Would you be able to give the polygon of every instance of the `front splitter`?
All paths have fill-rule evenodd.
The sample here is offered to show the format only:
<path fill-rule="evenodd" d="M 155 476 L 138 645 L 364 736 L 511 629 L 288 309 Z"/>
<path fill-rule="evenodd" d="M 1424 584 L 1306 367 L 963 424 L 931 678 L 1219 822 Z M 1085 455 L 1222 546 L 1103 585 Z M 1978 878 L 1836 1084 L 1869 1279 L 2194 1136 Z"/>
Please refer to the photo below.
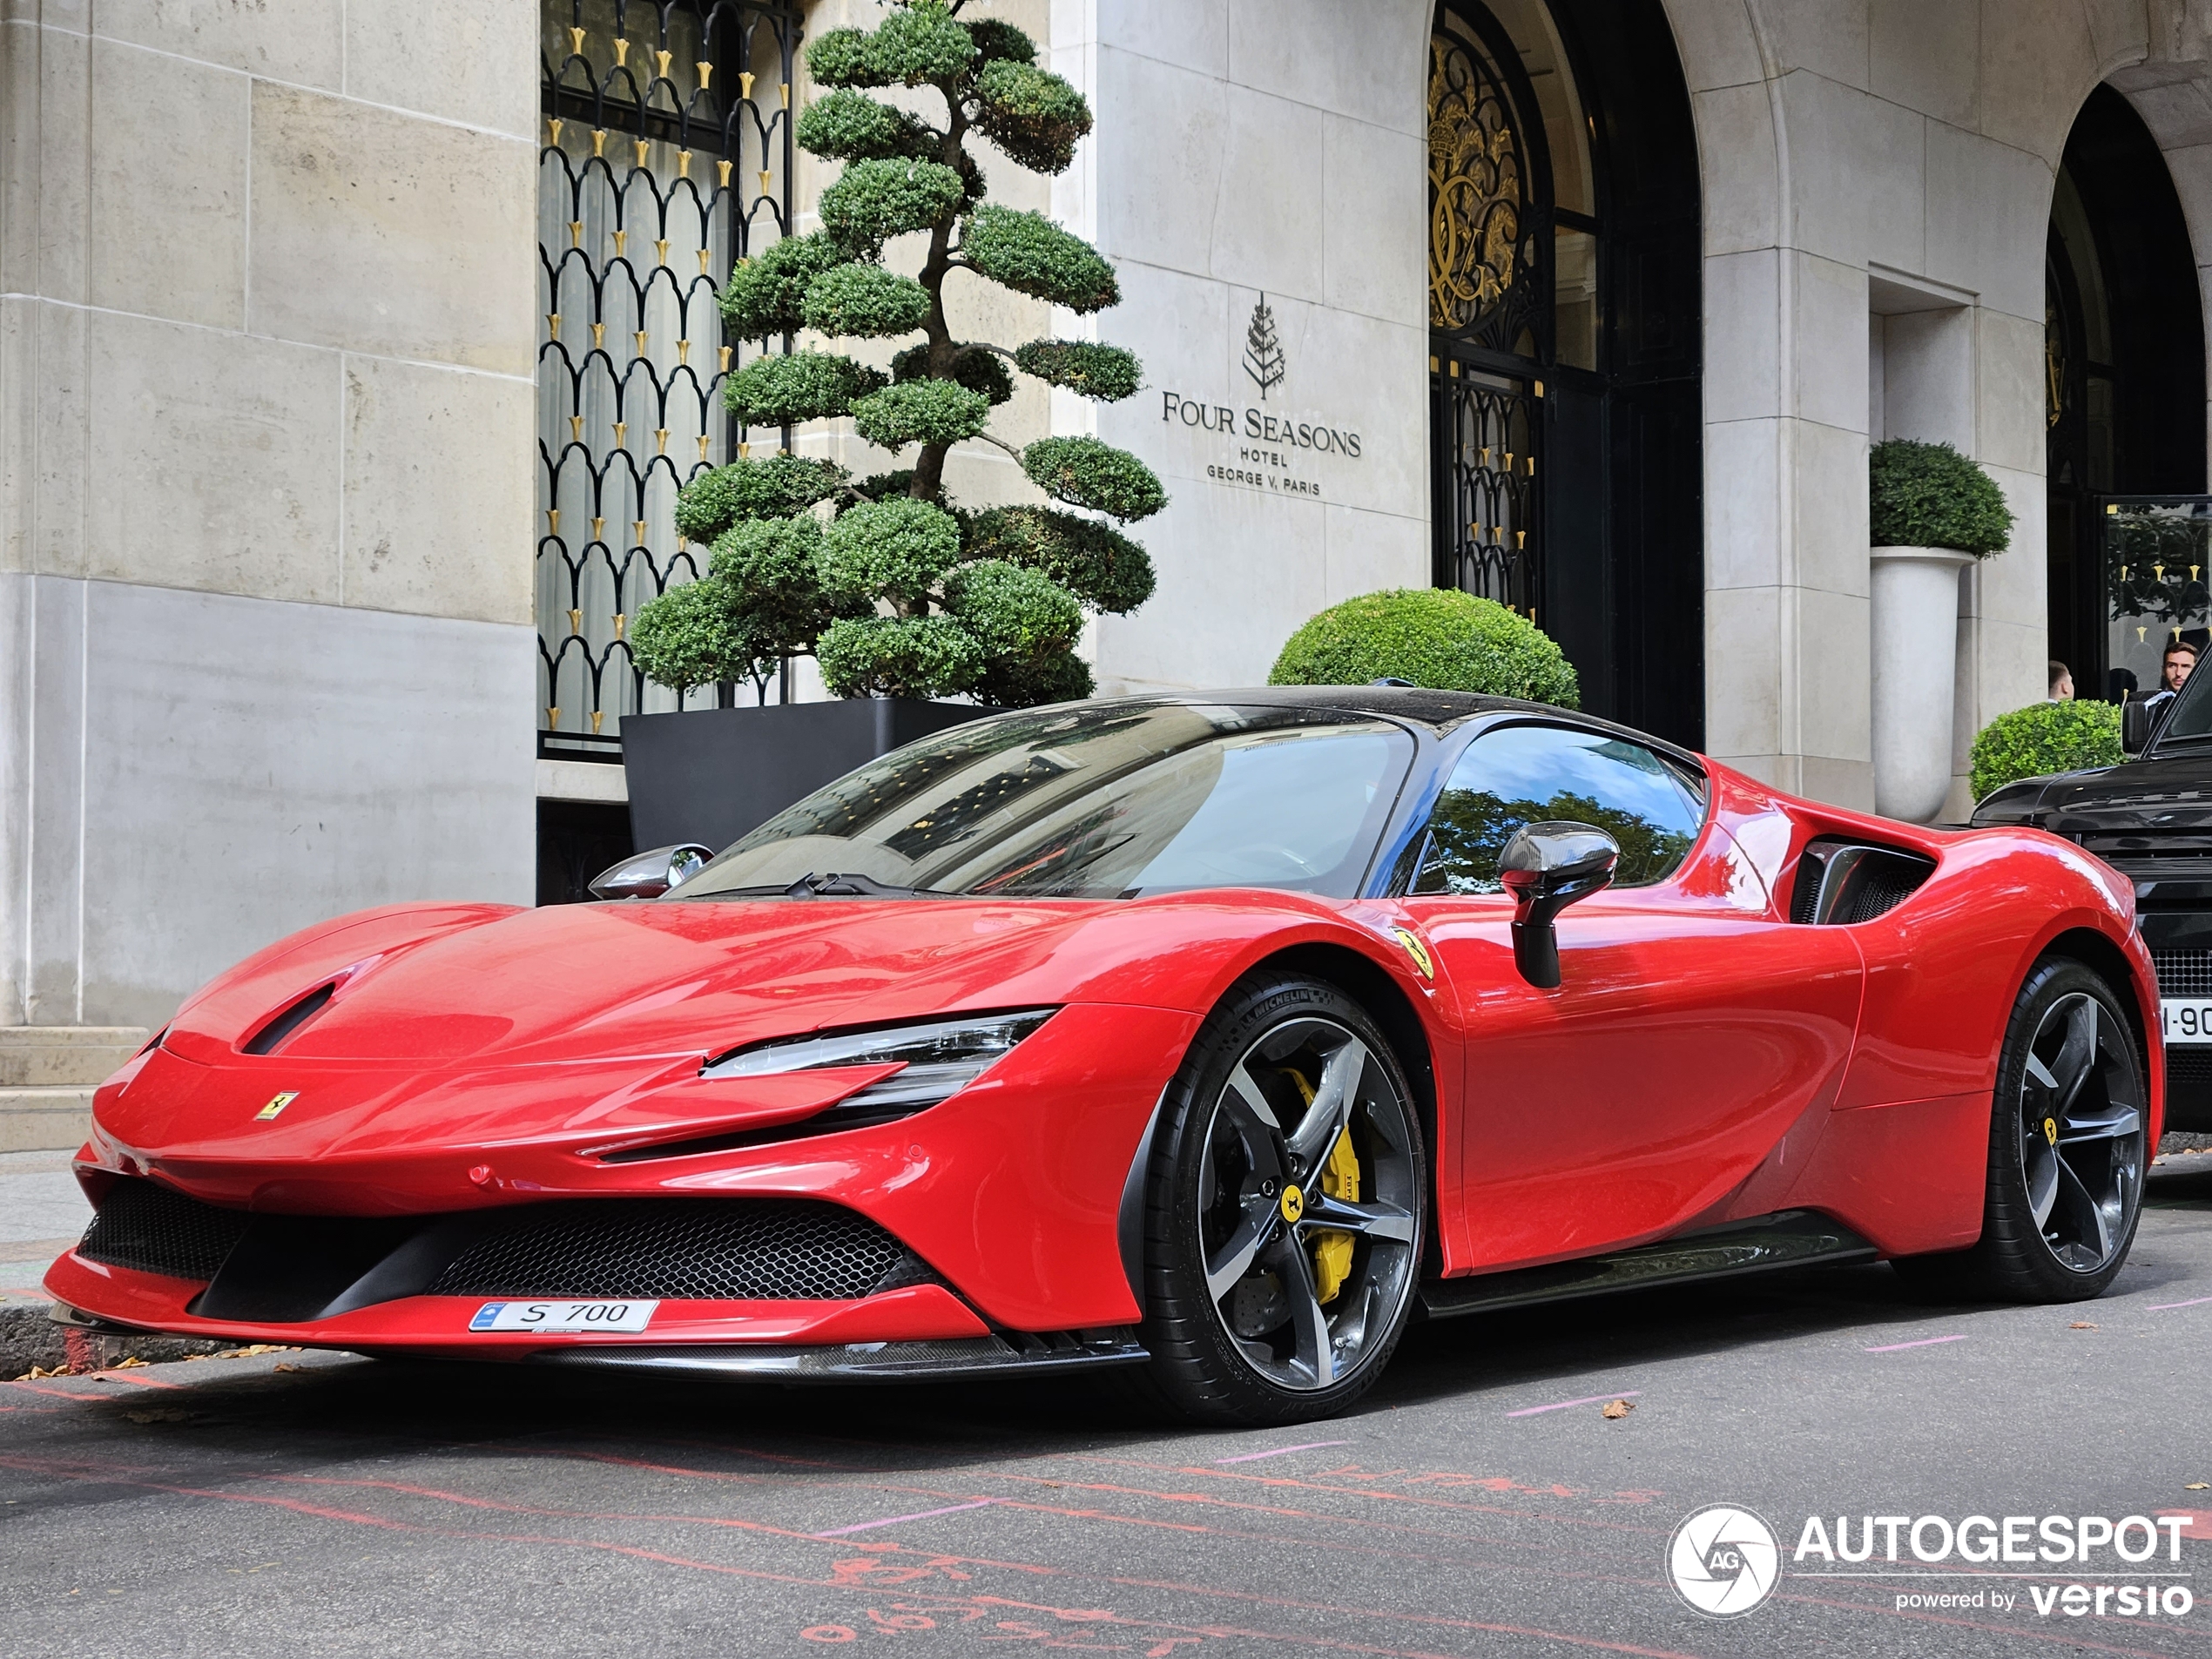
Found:
<path fill-rule="evenodd" d="M 1054 1373 L 1143 1363 L 1151 1356 L 1133 1337 L 1026 1339 L 1022 1346 L 995 1335 L 982 1338 L 853 1344 L 831 1346 L 705 1345 L 624 1347 L 610 1345 L 548 1351 L 532 1357 L 542 1363 L 584 1367 L 715 1374 L 787 1382 L 922 1382 L 953 1379 Z"/>

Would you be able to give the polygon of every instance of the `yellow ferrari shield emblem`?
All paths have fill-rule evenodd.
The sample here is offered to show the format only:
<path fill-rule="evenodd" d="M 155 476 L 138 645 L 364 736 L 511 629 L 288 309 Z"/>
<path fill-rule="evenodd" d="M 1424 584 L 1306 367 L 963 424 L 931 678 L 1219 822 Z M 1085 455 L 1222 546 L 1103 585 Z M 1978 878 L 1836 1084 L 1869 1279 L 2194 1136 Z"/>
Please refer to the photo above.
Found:
<path fill-rule="evenodd" d="M 287 1091 L 277 1094 L 257 1113 L 255 1122 L 266 1122 L 275 1119 L 298 1096 L 298 1091 Z"/>
<path fill-rule="evenodd" d="M 1288 1224 L 1296 1224 L 1303 1216 L 1305 1206 L 1302 1190 L 1296 1184 L 1285 1184 L 1280 1197 L 1279 1208 L 1282 1217 Z"/>
<path fill-rule="evenodd" d="M 2042 1127 L 2048 1142 L 2054 1148 L 2058 1140 L 2058 1127 L 2054 1117 L 2047 1117 Z"/>
<path fill-rule="evenodd" d="M 1421 939 L 1410 929 L 1400 927 L 1393 930 L 1396 938 L 1406 952 L 1420 975 L 1425 979 L 1433 979 L 1433 965 L 1429 952 Z"/>

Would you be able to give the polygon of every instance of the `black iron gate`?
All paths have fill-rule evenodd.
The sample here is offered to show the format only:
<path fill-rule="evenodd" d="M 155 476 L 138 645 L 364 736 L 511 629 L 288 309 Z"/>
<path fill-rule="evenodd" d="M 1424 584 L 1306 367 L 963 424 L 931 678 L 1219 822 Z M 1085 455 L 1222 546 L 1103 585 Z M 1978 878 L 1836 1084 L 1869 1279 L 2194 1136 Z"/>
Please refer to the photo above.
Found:
<path fill-rule="evenodd" d="M 631 661 L 627 626 L 641 604 L 700 573 L 705 556 L 682 545 L 671 518 L 674 493 L 691 475 L 748 451 L 751 439 L 721 408 L 720 382 L 758 347 L 725 340 L 716 295 L 732 262 L 788 233 L 792 215 L 792 87 L 801 26 L 799 5 L 781 0 L 542 0 L 543 132 L 540 162 L 539 521 L 536 565 L 540 754 L 619 759 L 619 723 L 625 713 L 678 706 L 674 694 L 647 685 Z"/>
<path fill-rule="evenodd" d="M 1440 8 L 1432 37 L 1427 103 L 1430 223 L 1429 261 L 1434 581 L 1499 601 L 1533 617 L 1541 590 L 1542 532 L 1537 486 L 1542 433 L 1536 367 L 1548 357 L 1551 343 L 1551 171 L 1540 112 L 1513 44 L 1487 11 L 1476 6 Z"/>
<path fill-rule="evenodd" d="M 1560 644 L 1580 674 L 1583 707 L 1694 746 L 1703 744 L 1703 611 L 1697 152 L 1687 91 L 1660 0 L 1540 0 L 1512 8 L 1513 34 L 1478 0 L 1440 0 L 1433 24 L 1427 97 L 1433 581 L 1498 600 L 1532 619 Z"/>

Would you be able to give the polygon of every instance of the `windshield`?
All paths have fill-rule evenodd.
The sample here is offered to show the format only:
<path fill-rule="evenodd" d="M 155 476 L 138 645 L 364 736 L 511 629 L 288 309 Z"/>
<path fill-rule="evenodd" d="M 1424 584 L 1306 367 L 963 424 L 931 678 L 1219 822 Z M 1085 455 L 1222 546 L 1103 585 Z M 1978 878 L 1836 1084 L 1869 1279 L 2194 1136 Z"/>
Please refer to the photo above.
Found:
<path fill-rule="evenodd" d="M 1355 895 L 1413 753 L 1411 738 L 1390 723 L 1313 710 L 1122 702 L 998 716 L 913 744 L 839 779 L 753 830 L 668 896 L 681 900 L 785 887 L 808 875 L 855 874 L 887 886 L 939 894 L 1109 898 L 1220 887 L 1264 887 L 1343 897 Z"/>

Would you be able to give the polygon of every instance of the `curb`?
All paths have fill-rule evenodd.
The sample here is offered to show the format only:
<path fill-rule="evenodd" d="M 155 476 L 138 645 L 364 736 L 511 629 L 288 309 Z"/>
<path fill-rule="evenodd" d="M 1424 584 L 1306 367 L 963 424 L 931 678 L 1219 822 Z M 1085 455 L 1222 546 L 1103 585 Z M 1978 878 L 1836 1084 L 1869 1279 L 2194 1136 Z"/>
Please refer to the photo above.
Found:
<path fill-rule="evenodd" d="M 156 1364 L 183 1359 L 192 1355 L 218 1353 L 231 1345 L 219 1341 L 148 1334 L 121 1335 L 91 1332 L 55 1324 L 50 1316 L 51 1303 L 38 1300 L 0 1303 L 0 1379 L 19 1379 L 34 1368 L 51 1372 L 64 1370 L 79 1374 L 111 1368 L 129 1358 Z"/>

